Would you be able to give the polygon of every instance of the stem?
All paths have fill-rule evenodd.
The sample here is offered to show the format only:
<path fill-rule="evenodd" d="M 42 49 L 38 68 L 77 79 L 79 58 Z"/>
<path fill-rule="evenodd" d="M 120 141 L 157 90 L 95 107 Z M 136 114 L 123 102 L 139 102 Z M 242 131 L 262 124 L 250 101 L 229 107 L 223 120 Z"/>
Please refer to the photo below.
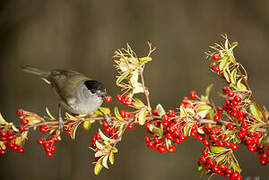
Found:
<path fill-rule="evenodd" d="M 140 68 L 139 70 L 141 78 L 142 84 L 146 98 L 147 102 L 148 109 L 151 110 L 150 102 L 149 97 L 149 93 L 146 87 L 145 86 L 143 74 L 143 68 Z"/>
<path fill-rule="evenodd" d="M 240 69 L 238 67 L 238 71 L 240 76 L 243 80 L 246 85 L 248 90 L 251 91 L 251 96 L 259 110 L 262 114 L 264 120 L 266 120 L 266 118 L 265 114 L 263 110 L 259 104 L 257 100 L 254 95 L 254 94 L 251 90 L 249 85 L 246 79 L 243 75 Z M 269 121 L 268 123 L 268 132 L 269 130 Z"/>

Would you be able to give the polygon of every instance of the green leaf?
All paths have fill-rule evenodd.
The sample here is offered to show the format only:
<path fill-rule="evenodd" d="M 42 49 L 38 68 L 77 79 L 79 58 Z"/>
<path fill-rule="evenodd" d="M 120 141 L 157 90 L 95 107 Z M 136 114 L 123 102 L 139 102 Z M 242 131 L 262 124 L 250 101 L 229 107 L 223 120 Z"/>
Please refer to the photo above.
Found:
<path fill-rule="evenodd" d="M 89 131 L 91 127 L 91 122 L 89 121 L 84 121 L 83 124 L 83 128 L 87 131 Z"/>
<path fill-rule="evenodd" d="M 140 60 L 140 64 L 144 64 L 150 61 L 152 61 L 152 58 L 150 57 L 143 57 L 138 60 Z"/>
<path fill-rule="evenodd" d="M 119 111 L 118 107 L 115 107 L 114 109 L 114 113 L 117 119 L 122 120 L 120 121 L 124 121 L 124 120 L 121 116 L 119 112 Z"/>
<path fill-rule="evenodd" d="M 56 120 L 51 114 L 48 108 L 46 106 L 46 112 L 50 119 L 51 120 Z"/>
<path fill-rule="evenodd" d="M 102 160 L 102 164 L 104 167 L 108 169 L 109 168 L 107 164 L 108 158 L 110 156 L 107 155 L 105 156 L 104 156 Z"/>
<path fill-rule="evenodd" d="M 233 170 L 240 173 L 242 170 L 239 166 L 239 164 L 237 164 L 233 159 L 232 161 L 231 159 L 230 164 Z"/>
<path fill-rule="evenodd" d="M 71 135 L 70 135 L 72 139 L 76 139 L 75 138 L 76 131 L 79 125 L 80 124 L 76 125 L 76 126 L 72 128 Z"/>
<path fill-rule="evenodd" d="M 228 149 L 225 148 L 220 146 L 210 146 L 210 151 L 217 154 L 221 153 L 228 150 Z"/>
<path fill-rule="evenodd" d="M 99 159 L 95 165 L 94 170 L 94 174 L 97 175 L 99 174 L 103 167 L 101 163 L 101 158 L 100 161 Z"/>
<path fill-rule="evenodd" d="M 141 100 L 137 98 L 133 98 L 133 103 L 132 103 L 135 107 L 139 109 L 143 107 L 145 107 L 145 105 Z"/>
<path fill-rule="evenodd" d="M 251 114 L 256 118 L 256 119 L 261 121 L 262 120 L 261 115 L 261 113 L 256 105 L 252 104 L 249 106 Z"/>
<path fill-rule="evenodd" d="M 220 70 L 222 70 L 226 68 L 229 62 L 228 58 L 226 55 L 221 61 L 219 65 Z"/>
<path fill-rule="evenodd" d="M 141 110 L 138 114 L 138 121 L 140 125 L 144 125 L 146 120 L 146 109 Z"/>
<path fill-rule="evenodd" d="M 156 107 L 156 109 L 160 117 L 162 117 L 165 113 L 166 115 L 166 113 L 162 105 L 160 104 L 159 103 Z"/>
<path fill-rule="evenodd" d="M 130 71 L 127 71 L 123 73 L 117 78 L 116 83 L 118 86 L 120 83 L 121 82 L 130 74 Z"/>
<path fill-rule="evenodd" d="M 114 153 L 112 151 L 109 156 L 109 160 L 112 165 L 114 164 Z"/>
<path fill-rule="evenodd" d="M 211 90 L 213 86 L 213 84 L 211 84 L 206 88 L 205 93 L 205 94 L 208 98 L 209 97 Z"/>

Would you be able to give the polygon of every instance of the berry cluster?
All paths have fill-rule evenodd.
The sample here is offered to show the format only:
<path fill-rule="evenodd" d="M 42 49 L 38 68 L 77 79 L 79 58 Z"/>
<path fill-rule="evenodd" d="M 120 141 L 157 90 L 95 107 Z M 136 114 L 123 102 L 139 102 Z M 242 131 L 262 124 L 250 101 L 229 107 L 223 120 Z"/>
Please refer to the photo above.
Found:
<path fill-rule="evenodd" d="M 123 104 L 124 105 L 128 106 L 132 105 L 132 102 L 131 98 L 127 95 L 121 96 L 122 95 L 117 95 L 116 98 L 118 101 L 119 102 Z"/>
<path fill-rule="evenodd" d="M 55 147 L 54 143 L 59 141 L 60 140 L 58 136 L 54 135 L 54 136 L 47 138 L 41 138 L 37 140 L 37 143 L 42 146 L 43 146 L 46 153 L 46 156 L 51 157 L 53 156 L 56 149 L 56 145 Z"/>
<path fill-rule="evenodd" d="M 153 136 L 152 140 L 149 136 L 145 136 L 145 140 L 147 144 L 147 145 L 150 149 L 154 149 L 158 151 L 159 153 L 170 152 L 174 152 L 176 149 L 176 144 L 180 144 L 181 142 L 186 141 L 187 137 L 183 133 L 184 121 L 180 121 L 176 119 L 175 118 L 176 115 L 174 110 L 168 110 L 166 114 L 161 115 L 161 120 L 148 122 L 145 125 L 146 128 L 149 134 Z M 159 116 L 159 115 L 156 109 L 151 113 L 155 116 Z"/>

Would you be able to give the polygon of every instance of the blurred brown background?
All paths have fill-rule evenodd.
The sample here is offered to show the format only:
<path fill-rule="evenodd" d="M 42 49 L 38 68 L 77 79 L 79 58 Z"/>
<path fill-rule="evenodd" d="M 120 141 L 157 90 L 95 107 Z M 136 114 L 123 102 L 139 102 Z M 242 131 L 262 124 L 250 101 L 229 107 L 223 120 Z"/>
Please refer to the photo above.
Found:
<path fill-rule="evenodd" d="M 22 64 L 34 65 L 44 69 L 61 68 L 77 70 L 103 82 L 111 95 L 115 95 L 120 91 L 114 86 L 115 74 L 111 58 L 116 49 L 124 46 L 129 41 L 140 57 L 147 53 L 146 41 L 150 40 L 158 48 L 153 56 L 153 60 L 147 67 L 145 73 L 146 84 L 150 87 L 152 104 L 163 103 L 167 109 L 176 107 L 179 102 L 179 98 L 188 95 L 190 90 L 196 89 L 200 94 L 211 82 L 216 82 L 213 96 L 219 103 L 218 94 L 223 82 L 210 72 L 204 57 L 204 53 L 213 42 L 221 40 L 220 35 L 224 33 L 228 34 L 231 40 L 240 42 L 235 53 L 239 60 L 247 69 L 250 77 L 249 81 L 259 101 L 263 104 L 268 106 L 269 98 L 268 71 L 269 63 L 268 59 L 269 39 L 269 1 L 265 0 L 256 1 L 246 0 L 227 0 L 217 1 L 213 0 L 193 1 L 188 0 L 174 1 L 138 0 L 134 1 L 120 0 L 107 1 L 101 0 L 67 0 L 63 1 L 37 0 L 1 0 L 0 15 L 0 80 L 1 84 L 0 103 L 0 111 L 8 121 L 18 122 L 15 113 L 16 109 L 22 108 L 43 114 L 46 106 L 50 108 L 52 112 L 56 112 L 57 106 L 54 95 L 49 86 L 35 77 L 21 72 L 19 68 Z M 93 153 L 87 148 L 89 141 L 95 130 L 96 126 L 90 132 L 86 132 L 81 129 L 77 134 L 77 141 L 64 136 L 64 141 L 57 144 L 56 156 L 50 159 L 46 157 L 42 148 L 34 142 L 42 135 L 38 132 L 32 132 L 29 141 L 25 146 L 26 150 L 23 155 L 9 152 L 7 156 L 0 156 L 0 180 L 27 179 L 62 179 L 66 180 L 95 179 L 101 180 L 105 179 L 126 180 L 199 179 L 196 163 L 199 157 L 201 148 L 198 142 L 190 140 L 179 146 L 175 153 L 161 155 L 146 148 L 144 141 L 145 132 L 143 128 L 137 128 L 128 132 L 119 146 L 121 151 L 116 157 L 116 163 L 108 170 L 103 170 L 99 176 L 93 176 Z M 253 177 L 258 176 L 263 179 L 269 178 L 268 167 L 261 167 L 258 162 L 257 154 L 249 154 L 243 146 L 237 154 L 244 172 L 243 177 Z M 224 179 L 216 175 L 213 179 Z"/>

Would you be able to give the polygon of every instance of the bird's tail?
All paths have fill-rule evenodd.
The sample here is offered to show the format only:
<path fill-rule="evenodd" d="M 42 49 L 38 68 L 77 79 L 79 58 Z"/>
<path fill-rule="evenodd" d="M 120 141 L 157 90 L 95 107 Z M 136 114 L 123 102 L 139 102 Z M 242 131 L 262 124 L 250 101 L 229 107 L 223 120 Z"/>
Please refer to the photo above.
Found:
<path fill-rule="evenodd" d="M 44 71 L 29 65 L 24 65 L 22 66 L 21 67 L 22 71 L 32 74 L 39 76 L 42 78 L 43 78 L 47 79 L 49 77 L 50 73 L 49 71 Z"/>

